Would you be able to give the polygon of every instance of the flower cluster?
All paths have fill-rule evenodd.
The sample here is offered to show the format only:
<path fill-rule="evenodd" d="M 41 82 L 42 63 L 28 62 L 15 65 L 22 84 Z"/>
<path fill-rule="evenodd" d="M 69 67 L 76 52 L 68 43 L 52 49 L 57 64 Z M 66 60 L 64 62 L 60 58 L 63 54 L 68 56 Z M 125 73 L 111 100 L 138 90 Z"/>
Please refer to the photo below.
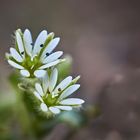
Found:
<path fill-rule="evenodd" d="M 56 67 L 55 66 L 60 63 L 64 61 L 66 59 L 60 59 L 63 53 L 62 51 L 53 52 L 60 40 L 58 37 L 54 38 L 54 33 L 49 33 L 48 35 L 46 30 L 43 30 L 38 36 L 35 42 L 36 43 L 33 43 L 31 33 L 27 28 L 24 32 L 23 34 L 19 28 L 15 33 L 15 48 L 10 48 L 10 53 L 8 54 L 7 52 L 6 56 L 10 65 L 19 70 L 21 75 L 25 77 L 31 78 L 37 78 L 38 82 L 34 84 L 33 95 L 38 98 L 37 99 L 40 103 L 40 109 L 44 112 L 48 114 L 57 114 L 64 110 L 67 111 L 72 110 L 72 108 L 76 107 L 80 107 L 84 102 L 84 100 L 77 98 L 66 98 L 69 96 L 79 89 L 80 85 L 76 83 L 80 77 L 81 76 L 79 76 L 74 79 L 70 76 L 67 77 L 58 84 L 58 71 Z"/>
<path fill-rule="evenodd" d="M 57 85 L 58 75 L 58 70 L 55 68 L 54 68 L 49 76 L 47 73 L 46 76 L 42 79 L 41 83 L 37 83 L 35 84 L 35 88 L 34 95 L 39 99 L 41 103 L 40 102 L 40 107 L 42 111 L 50 113 L 49 112 L 56 114 L 60 113 L 61 110 L 72 110 L 73 107 L 80 107 L 84 102 L 84 100 L 77 98 L 66 98 L 69 96 L 77 90 L 80 86 L 79 84 L 75 84 L 80 77 L 79 76 L 72 80 L 72 77 L 70 76 L 67 77 Z"/>
<path fill-rule="evenodd" d="M 15 68 L 19 69 L 21 74 L 22 75 L 26 77 L 43 77 L 46 73 L 46 69 L 56 65 L 65 60 L 63 59 L 58 59 L 62 56 L 63 52 L 62 51 L 58 51 L 53 53 L 52 52 L 56 47 L 60 40 L 60 38 L 54 38 L 54 33 L 49 33 L 48 35 L 46 30 L 43 30 L 38 36 L 35 42 L 36 43 L 33 43 L 31 34 L 29 30 L 27 29 L 26 29 L 23 34 L 19 28 L 15 33 L 15 48 L 10 48 L 10 54 L 7 54 L 8 58 L 8 63 Z"/>

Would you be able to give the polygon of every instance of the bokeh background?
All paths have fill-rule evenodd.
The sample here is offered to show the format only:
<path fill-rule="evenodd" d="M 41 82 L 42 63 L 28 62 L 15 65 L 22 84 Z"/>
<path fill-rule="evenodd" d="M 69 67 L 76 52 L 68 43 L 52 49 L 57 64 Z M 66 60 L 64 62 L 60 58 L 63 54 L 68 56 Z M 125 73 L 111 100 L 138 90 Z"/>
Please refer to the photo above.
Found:
<path fill-rule="evenodd" d="M 71 140 L 139 140 L 140 138 L 140 15 L 140 1 L 136 0 L 67 0 L 22 0 L 0 0 L 0 80 L 0 89 L 1 99 L 8 95 L 9 96 L 9 100 L 14 99 L 11 88 L 7 80 L 8 76 L 13 69 L 8 65 L 5 59 L 5 52 L 7 52 L 12 45 L 12 36 L 14 31 L 18 28 L 24 29 L 29 28 L 32 32 L 34 39 L 41 30 L 46 29 L 50 32 L 53 31 L 56 35 L 61 37 L 61 42 L 57 49 L 62 50 L 66 53 L 71 55 L 73 59 L 73 64 L 72 75 L 76 76 L 77 74 L 81 74 L 81 89 L 78 96 L 86 100 L 85 106 L 89 106 L 98 105 L 101 111 L 101 115 L 96 118 L 89 117 L 88 123 L 80 129 L 78 129 L 76 133 L 71 134 L 69 138 Z M 53 140 L 64 140 L 70 129 L 64 124 L 58 124 L 51 133 L 48 139 Z"/>

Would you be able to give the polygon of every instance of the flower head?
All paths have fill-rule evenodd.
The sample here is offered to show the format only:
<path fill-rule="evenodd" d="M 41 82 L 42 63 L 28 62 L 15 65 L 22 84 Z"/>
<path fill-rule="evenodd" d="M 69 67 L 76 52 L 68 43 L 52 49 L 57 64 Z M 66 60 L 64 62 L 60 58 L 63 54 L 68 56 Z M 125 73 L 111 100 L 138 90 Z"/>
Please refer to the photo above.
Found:
<path fill-rule="evenodd" d="M 15 68 L 19 69 L 21 74 L 22 75 L 26 77 L 43 77 L 46 73 L 46 69 L 47 69 L 56 65 L 65 60 L 63 59 L 58 59 L 62 56 L 63 52 L 62 51 L 58 51 L 53 53 L 52 52 L 56 47 L 58 44 L 60 40 L 60 38 L 58 37 L 54 38 L 54 33 L 49 33 L 48 35 L 46 30 L 43 30 L 38 36 L 35 42 L 36 43 L 33 43 L 31 33 L 27 28 L 24 32 L 23 34 L 19 28 L 15 33 L 15 48 L 10 48 L 10 54 L 7 55 L 8 61 L 9 64 Z"/>
<path fill-rule="evenodd" d="M 63 110 L 67 111 L 72 110 L 73 107 L 80 107 L 84 102 L 84 100 L 77 98 L 66 98 L 69 96 L 74 93 L 78 88 L 79 90 L 80 85 L 79 84 L 75 84 L 80 77 L 79 76 L 72 80 L 72 77 L 70 76 L 67 77 L 57 85 L 58 77 L 58 72 L 56 68 L 54 68 L 50 74 L 46 73 L 46 76 L 42 79 L 41 83 L 36 83 L 35 85 L 35 89 L 34 94 L 40 102 L 40 108 L 43 112 L 55 114 L 58 114 Z"/>

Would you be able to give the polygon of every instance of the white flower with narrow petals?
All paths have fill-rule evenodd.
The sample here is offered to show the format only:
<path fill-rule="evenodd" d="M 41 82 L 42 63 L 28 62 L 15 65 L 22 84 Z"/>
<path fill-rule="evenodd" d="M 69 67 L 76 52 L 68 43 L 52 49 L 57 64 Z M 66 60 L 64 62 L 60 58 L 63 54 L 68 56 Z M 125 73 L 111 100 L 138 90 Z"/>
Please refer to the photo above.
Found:
<path fill-rule="evenodd" d="M 79 76 L 72 80 L 72 77 L 70 76 L 67 77 L 57 85 L 58 76 L 58 72 L 56 68 L 54 68 L 50 74 L 49 76 L 47 72 L 45 76 L 41 81 L 41 83 L 36 83 L 35 85 L 35 89 L 34 94 L 40 102 L 40 107 L 42 111 L 48 113 L 48 112 L 54 114 L 58 114 L 62 111 L 68 111 L 72 110 L 73 107 L 80 107 L 84 102 L 84 100 L 77 98 L 66 98 L 69 96 L 75 92 L 75 91 L 79 89 L 80 85 L 75 83 L 77 82 L 77 80 L 81 77 Z"/>
<path fill-rule="evenodd" d="M 46 73 L 46 69 L 54 66 L 58 64 L 63 61 L 64 61 L 64 59 L 60 59 L 63 53 L 62 51 L 58 51 L 53 53 L 53 51 L 59 43 L 60 39 L 59 37 L 54 38 L 54 33 L 50 33 L 48 34 L 46 30 L 43 30 L 38 36 L 34 44 L 33 43 L 31 33 L 28 29 L 26 29 L 23 34 L 19 28 L 15 33 L 15 39 L 16 47 L 14 48 L 10 48 L 10 54 L 7 54 L 8 59 L 8 63 L 15 68 L 20 70 L 21 75 L 25 77 L 35 77 L 39 78 L 44 76 Z"/>

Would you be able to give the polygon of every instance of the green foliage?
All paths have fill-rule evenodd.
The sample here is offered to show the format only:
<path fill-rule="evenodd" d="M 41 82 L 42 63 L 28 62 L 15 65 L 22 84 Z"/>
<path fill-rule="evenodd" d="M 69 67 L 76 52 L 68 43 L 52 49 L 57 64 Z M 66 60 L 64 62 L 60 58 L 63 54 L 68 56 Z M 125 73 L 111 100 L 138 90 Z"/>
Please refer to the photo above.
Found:
<path fill-rule="evenodd" d="M 11 93 L 13 97 L 8 100 L 9 96 L 9 93 L 8 95 L 3 101 L 3 103 L 0 99 L 0 140 L 31 140 L 40 140 L 44 135 L 48 135 L 51 130 L 59 123 L 64 123 L 68 124 L 71 128 L 79 128 L 87 122 L 87 117 L 86 113 L 91 114 L 95 111 L 98 112 L 95 108 L 93 109 L 87 109 L 87 112 L 84 111 L 84 113 L 80 111 L 72 110 L 74 111 L 65 112 L 65 111 L 59 115 L 55 117 L 51 116 L 47 116 L 40 111 L 37 107 L 38 105 L 39 107 L 39 102 L 32 93 L 33 84 L 39 80 L 34 78 L 34 79 L 29 78 L 23 79 L 16 71 L 10 75 L 9 80 L 14 90 L 15 94 Z M 70 74 L 70 70 L 71 72 L 72 58 L 69 56 L 65 56 L 66 60 L 66 61 L 62 63 L 57 66 L 59 73 L 59 81 L 60 81 Z M 72 80 L 73 84 L 77 82 L 79 80 L 80 76 L 79 76 Z"/>

